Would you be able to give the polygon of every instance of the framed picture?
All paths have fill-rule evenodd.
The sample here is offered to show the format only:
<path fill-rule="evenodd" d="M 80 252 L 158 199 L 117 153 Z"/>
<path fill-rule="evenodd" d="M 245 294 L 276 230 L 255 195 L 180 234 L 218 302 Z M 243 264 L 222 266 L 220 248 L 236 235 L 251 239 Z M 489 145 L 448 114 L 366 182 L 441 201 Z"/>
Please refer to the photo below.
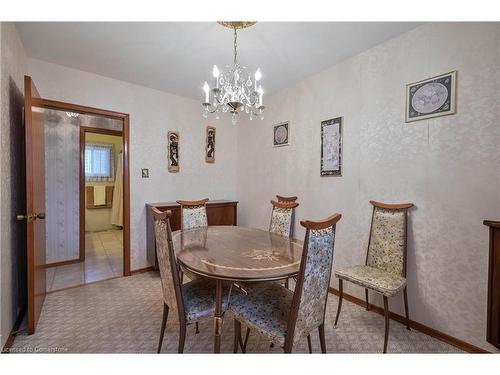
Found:
<path fill-rule="evenodd" d="M 343 120 L 342 117 L 332 119 L 321 122 L 321 165 L 320 176 L 342 176 L 342 124 Z"/>
<path fill-rule="evenodd" d="M 414 83 L 408 84 L 406 88 L 406 122 L 411 122 L 441 116 L 450 115 L 456 113 L 456 76 L 457 72 L 453 71 L 445 74 Z"/>
<path fill-rule="evenodd" d="M 289 131 L 289 122 L 285 122 L 274 125 L 273 130 L 273 145 L 274 147 L 285 146 L 289 145 L 289 140 L 290 136 Z"/>
<path fill-rule="evenodd" d="M 149 178 L 149 169 L 145 168 L 144 168 L 140 170 L 142 171 L 141 172 L 142 178 Z"/>
<path fill-rule="evenodd" d="M 206 131 L 206 140 L 205 155 L 205 159 L 207 163 L 214 163 L 215 161 L 215 146 L 216 132 L 216 128 L 212 126 L 207 126 Z"/>
<path fill-rule="evenodd" d="M 179 171 L 179 132 L 173 131 L 169 131 L 168 134 L 168 171 L 174 173 Z"/>

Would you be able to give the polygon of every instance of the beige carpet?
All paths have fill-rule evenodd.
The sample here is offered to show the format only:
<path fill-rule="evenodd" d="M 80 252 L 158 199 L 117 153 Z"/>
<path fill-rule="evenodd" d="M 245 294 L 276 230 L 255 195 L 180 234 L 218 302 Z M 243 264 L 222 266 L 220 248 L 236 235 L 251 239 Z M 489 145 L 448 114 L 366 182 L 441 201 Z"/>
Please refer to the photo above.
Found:
<path fill-rule="evenodd" d="M 56 292 L 47 295 L 36 333 L 30 336 L 25 334 L 25 327 L 16 337 L 12 348 L 12 352 L 93 353 L 151 353 L 156 351 L 162 314 L 161 286 L 158 273 L 150 272 L 133 276 L 114 279 Z M 344 300 L 339 327 L 333 330 L 333 322 L 338 299 L 330 293 L 326 316 L 326 343 L 328 353 L 379 353 L 383 349 L 384 321 L 382 316 L 373 312 L 367 312 L 362 308 Z M 455 353 L 460 351 L 454 347 L 416 331 L 407 331 L 403 325 L 391 320 L 391 324 L 388 353 Z M 194 326 L 188 326 L 185 348 L 185 353 L 210 353 L 212 349 L 212 322 L 208 320 L 200 324 L 200 333 L 196 335 Z M 162 353 L 176 353 L 179 327 L 174 320 L 169 318 Z M 269 348 L 269 342 L 255 332 L 251 333 L 247 351 L 251 353 L 282 352 L 281 348 Z M 233 321 L 229 313 L 225 319 L 222 338 L 221 352 L 232 353 L 233 341 Z M 307 352 L 307 343 L 305 339 L 293 348 L 296 353 Z M 320 353 L 318 335 L 312 334 L 313 352 Z"/>

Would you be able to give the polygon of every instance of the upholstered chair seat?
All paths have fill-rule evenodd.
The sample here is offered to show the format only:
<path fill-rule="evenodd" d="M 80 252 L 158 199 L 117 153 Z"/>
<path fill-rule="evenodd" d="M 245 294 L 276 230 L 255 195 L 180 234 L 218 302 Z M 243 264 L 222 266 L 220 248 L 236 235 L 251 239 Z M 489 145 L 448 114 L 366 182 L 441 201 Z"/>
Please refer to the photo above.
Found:
<path fill-rule="evenodd" d="M 213 317 L 215 309 L 215 281 L 200 278 L 184 284 L 182 286 L 182 293 L 184 304 L 185 315 L 187 324 L 194 323 L 202 319 Z M 223 299 L 222 303 L 223 311 L 227 309 L 228 294 L 229 289 L 225 288 L 223 291 Z"/>
<path fill-rule="evenodd" d="M 375 267 L 364 265 L 358 265 L 356 266 L 336 269 L 335 272 L 336 277 L 340 278 L 366 288 L 371 289 L 384 295 L 385 296 L 390 297 L 396 294 L 406 286 L 406 279 L 400 275 L 388 272 Z"/>
<path fill-rule="evenodd" d="M 310 333 L 318 329 L 322 353 L 326 353 L 326 346 L 324 332 L 324 319 L 332 266 L 336 228 L 336 224 L 341 218 L 341 214 L 335 214 L 324 220 L 316 222 L 308 221 L 301 221 L 301 225 L 306 228 L 305 239 L 296 286 L 293 292 L 275 282 L 259 284 L 248 290 L 246 295 L 235 295 L 231 300 L 228 310 L 234 315 L 235 329 L 234 352 L 238 352 L 238 343 L 245 352 L 248 335 L 244 343 L 241 337 L 241 325 L 245 324 L 249 330 L 254 329 L 266 337 L 273 343 L 281 345 L 286 353 L 290 353 L 295 343 L 306 336 L 308 341 L 309 351 L 312 352 Z"/>
<path fill-rule="evenodd" d="M 235 318 L 240 321 L 244 321 L 249 329 L 253 329 L 266 337 L 275 344 L 284 345 L 289 315 L 293 296 L 293 292 L 278 283 L 272 282 L 258 284 L 249 288 L 246 295 L 235 293 L 231 298 L 231 311 Z"/>

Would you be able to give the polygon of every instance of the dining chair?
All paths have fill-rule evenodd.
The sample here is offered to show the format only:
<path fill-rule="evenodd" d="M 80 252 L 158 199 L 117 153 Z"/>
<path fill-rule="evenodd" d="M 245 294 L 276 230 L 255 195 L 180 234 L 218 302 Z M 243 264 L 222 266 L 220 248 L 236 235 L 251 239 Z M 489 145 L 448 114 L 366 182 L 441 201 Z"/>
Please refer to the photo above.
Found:
<path fill-rule="evenodd" d="M 179 200 L 175 201 L 181 206 L 181 230 L 192 229 L 202 227 L 208 227 L 208 220 L 207 218 L 206 203 L 210 200 L 207 198 L 195 201 L 183 200 Z M 197 278 L 197 275 L 187 272 L 188 277 L 191 279 Z M 183 274 L 186 273 L 181 270 L 181 280 L 183 280 Z"/>
<path fill-rule="evenodd" d="M 206 204 L 209 200 L 208 198 L 200 200 L 194 201 L 183 200 L 179 200 L 175 201 L 181 206 L 181 229 L 189 229 L 208 226 L 208 221 L 207 217 Z"/>
<path fill-rule="evenodd" d="M 207 198 L 199 200 L 194 201 L 186 200 L 179 200 L 175 201 L 181 206 L 181 229 L 192 229 L 202 227 L 208 227 L 208 221 L 206 207 L 206 203 L 210 200 Z M 190 280 L 194 280 L 199 278 L 199 276 L 189 271 L 181 269 L 180 272 L 181 284 L 184 280 L 184 275 L 185 273 Z M 199 334 L 199 325 L 200 324 L 196 323 L 196 333 Z"/>
<path fill-rule="evenodd" d="M 272 210 L 269 231 L 273 233 L 292 238 L 293 236 L 295 209 L 299 204 L 295 202 L 278 202 L 271 199 L 271 203 L 273 207 Z"/>
<path fill-rule="evenodd" d="M 308 342 L 309 352 L 312 352 L 310 333 L 318 328 L 322 353 L 326 353 L 326 348 L 324 324 L 326 306 L 330 281 L 337 221 L 341 218 L 341 214 L 335 214 L 322 221 L 301 221 L 301 225 L 306 229 L 305 237 L 296 286 L 293 292 L 278 283 L 261 283 L 248 290 L 246 294 L 239 294 L 232 297 L 228 310 L 232 312 L 235 326 L 234 337 L 234 353 L 238 352 L 238 346 L 246 353 L 246 345 L 241 338 L 241 325 L 245 324 L 249 328 L 257 330 L 272 342 L 281 345 L 286 353 L 291 353 L 294 344 L 306 336 Z"/>
<path fill-rule="evenodd" d="M 296 203 L 297 197 L 287 197 L 276 195 L 278 201 L 270 200 L 273 207 L 269 229 L 270 232 L 291 238 L 293 238 L 295 215 L 295 208 L 300 204 Z M 289 288 L 289 279 L 285 279 L 285 287 Z"/>
<path fill-rule="evenodd" d="M 154 220 L 154 229 L 158 262 L 162 287 L 163 297 L 163 315 L 157 352 L 160 353 L 163 341 L 168 316 L 170 310 L 177 311 L 180 329 L 179 333 L 178 352 L 182 354 L 184 347 L 187 326 L 193 323 L 198 323 L 201 319 L 213 317 L 215 309 L 215 282 L 201 278 L 182 284 L 180 277 L 180 270 L 176 258 L 172 238 L 170 223 L 171 211 L 162 212 L 155 208 L 152 208 Z M 227 287 L 223 293 L 223 310 L 227 310 L 228 292 Z"/>
<path fill-rule="evenodd" d="M 385 331 L 383 354 L 387 352 L 389 328 L 389 315 L 388 298 L 393 296 L 402 290 L 403 294 L 406 318 L 406 328 L 410 330 L 406 279 L 407 247 L 407 231 L 408 209 L 412 207 L 413 203 L 393 204 L 388 204 L 374 201 L 370 201 L 373 207 L 370 232 L 365 264 L 335 269 L 335 275 L 339 280 L 339 298 L 337 312 L 334 327 L 337 327 L 339 317 L 342 305 L 344 280 L 354 283 L 365 288 L 366 307 L 369 311 L 368 289 L 382 294 L 384 303 Z"/>
<path fill-rule="evenodd" d="M 297 197 L 284 197 L 276 194 L 278 201 L 271 200 L 272 208 L 271 218 L 268 232 L 291 238 L 293 237 L 294 222 L 295 214 L 295 208 L 300 205 L 296 203 Z M 236 285 L 237 288 L 241 287 L 244 290 L 255 287 L 247 283 L 241 283 Z M 250 330 L 249 326 L 247 328 L 244 343 L 248 341 Z M 287 278 L 284 282 L 285 288 L 289 288 L 289 279 Z M 275 343 L 271 343 L 271 347 L 273 347 Z"/>

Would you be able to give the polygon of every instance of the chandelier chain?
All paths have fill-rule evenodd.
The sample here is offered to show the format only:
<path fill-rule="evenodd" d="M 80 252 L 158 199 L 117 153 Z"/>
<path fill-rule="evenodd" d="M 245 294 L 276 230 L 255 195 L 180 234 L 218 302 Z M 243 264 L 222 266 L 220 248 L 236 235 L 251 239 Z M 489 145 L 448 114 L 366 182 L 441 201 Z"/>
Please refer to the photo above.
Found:
<path fill-rule="evenodd" d="M 234 65 L 238 64 L 237 63 L 237 30 L 238 29 L 234 28 Z"/>

